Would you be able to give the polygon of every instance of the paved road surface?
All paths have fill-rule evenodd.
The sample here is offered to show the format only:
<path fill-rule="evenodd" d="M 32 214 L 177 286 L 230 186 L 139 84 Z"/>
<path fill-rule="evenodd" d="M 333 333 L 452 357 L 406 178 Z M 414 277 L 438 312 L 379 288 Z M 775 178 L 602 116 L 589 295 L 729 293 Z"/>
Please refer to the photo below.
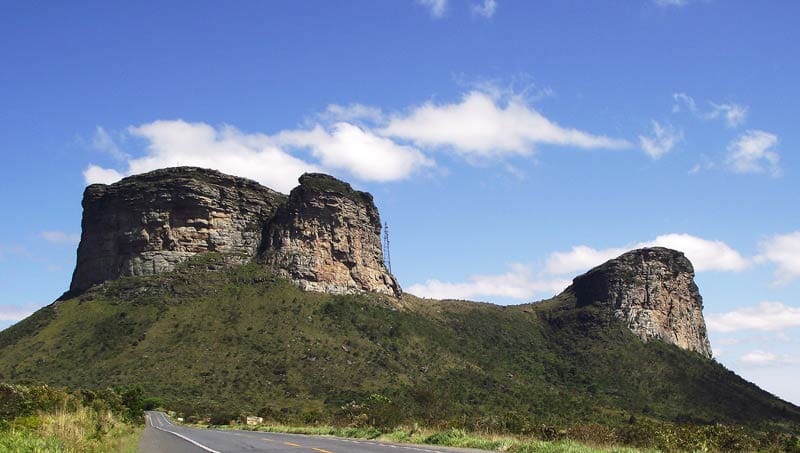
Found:
<path fill-rule="evenodd" d="M 397 444 L 375 441 L 316 436 L 226 430 L 196 429 L 174 425 L 163 412 L 147 412 L 147 426 L 140 441 L 139 449 L 140 453 L 226 453 L 249 452 L 298 453 L 436 453 L 444 452 L 453 453 L 475 453 L 483 450 L 449 448 L 407 444 Z"/>

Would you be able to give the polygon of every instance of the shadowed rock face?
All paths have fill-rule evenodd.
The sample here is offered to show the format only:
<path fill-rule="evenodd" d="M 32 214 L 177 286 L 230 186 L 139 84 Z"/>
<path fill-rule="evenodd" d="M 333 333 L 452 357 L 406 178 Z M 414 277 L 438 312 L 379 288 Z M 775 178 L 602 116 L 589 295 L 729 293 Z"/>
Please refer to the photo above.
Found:
<path fill-rule="evenodd" d="M 124 276 L 153 275 L 172 270 L 179 263 L 196 254 L 207 252 L 223 252 L 228 263 L 241 264 L 262 258 L 279 274 L 290 278 L 304 289 L 335 293 L 375 292 L 400 296 L 401 290 L 395 279 L 384 267 L 380 235 L 381 223 L 371 195 L 353 190 L 349 185 L 327 175 L 307 174 L 300 178 L 301 185 L 292 191 L 290 198 L 252 181 L 201 168 L 179 167 L 160 170 L 130 177 L 110 185 L 97 184 L 87 187 L 84 193 L 82 231 L 77 261 L 69 293 L 80 293 L 93 285 Z"/>
<path fill-rule="evenodd" d="M 367 193 L 353 190 L 349 185 L 324 174 L 305 174 L 300 179 L 300 185 L 291 191 L 288 202 L 280 207 L 268 229 L 265 259 L 279 274 L 294 281 L 306 290 L 334 293 L 356 293 L 364 290 L 395 296 L 401 296 L 401 290 L 397 282 L 384 265 L 381 241 L 381 221 L 371 195 Z"/>
<path fill-rule="evenodd" d="M 578 305 L 596 305 L 609 308 L 615 317 L 626 323 L 629 329 L 645 342 L 655 338 L 701 354 L 710 358 L 712 353 L 702 312 L 702 298 L 695 283 L 693 266 L 683 253 L 670 249 L 655 247 L 631 251 L 605 263 L 574 279 L 569 290 L 575 294 Z"/>
<path fill-rule="evenodd" d="M 286 196 L 246 179 L 226 175 L 216 171 L 190 167 L 180 167 L 155 171 L 127 178 L 110 185 L 97 184 L 88 186 L 84 191 L 83 205 L 82 236 L 78 251 L 77 263 L 70 288 L 71 292 L 83 291 L 94 284 L 124 276 L 151 275 L 172 270 L 176 264 L 198 253 L 214 251 L 230 254 L 234 262 L 245 263 L 255 255 L 261 243 L 264 219 L 270 218 Z"/>

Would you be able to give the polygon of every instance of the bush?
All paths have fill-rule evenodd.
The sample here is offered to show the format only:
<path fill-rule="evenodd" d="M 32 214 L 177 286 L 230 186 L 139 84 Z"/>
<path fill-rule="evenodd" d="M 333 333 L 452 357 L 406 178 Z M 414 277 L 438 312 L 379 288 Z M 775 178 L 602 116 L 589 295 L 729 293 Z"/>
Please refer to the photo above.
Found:
<path fill-rule="evenodd" d="M 210 418 L 210 425 L 229 425 L 233 421 L 237 420 L 240 416 L 238 414 L 234 414 L 230 412 L 217 412 L 212 414 Z"/>

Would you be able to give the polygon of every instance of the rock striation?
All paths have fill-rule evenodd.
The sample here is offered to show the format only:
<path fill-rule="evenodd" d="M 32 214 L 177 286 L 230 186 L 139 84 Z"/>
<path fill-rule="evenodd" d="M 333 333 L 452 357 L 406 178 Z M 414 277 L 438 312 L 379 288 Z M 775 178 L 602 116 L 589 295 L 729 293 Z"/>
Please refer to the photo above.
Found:
<path fill-rule="evenodd" d="M 266 242 L 265 259 L 279 274 L 292 280 L 306 290 L 334 293 L 351 293 L 367 287 L 369 291 L 395 296 L 401 296 L 401 289 L 394 277 L 387 270 L 384 263 L 380 234 L 381 223 L 378 211 L 369 193 L 353 190 L 350 185 L 325 174 L 305 174 L 299 178 L 300 185 L 291 191 L 288 202 L 281 206 L 269 226 Z"/>
<path fill-rule="evenodd" d="M 224 253 L 227 262 L 241 264 L 256 261 L 272 266 L 277 273 L 290 278 L 304 289 L 337 293 L 379 292 L 398 296 L 401 289 L 383 264 L 378 211 L 368 193 L 354 191 L 350 186 L 327 175 L 305 175 L 300 178 L 301 184 L 289 197 L 250 180 L 223 174 L 217 171 L 192 167 L 175 167 L 129 177 L 111 185 L 95 184 L 84 189 L 82 235 L 69 293 L 76 294 L 102 282 L 125 276 L 153 275 L 173 270 L 176 265 L 197 254 L 208 252 Z"/>
<path fill-rule="evenodd" d="M 681 252 L 661 247 L 654 247 L 630 251 L 597 267 L 574 279 L 569 291 L 575 294 L 578 306 L 593 305 L 606 307 L 634 333 L 645 342 L 656 339 L 693 351 L 710 358 L 712 354 L 702 310 L 702 298 L 694 281 L 694 270 L 692 264 Z"/>

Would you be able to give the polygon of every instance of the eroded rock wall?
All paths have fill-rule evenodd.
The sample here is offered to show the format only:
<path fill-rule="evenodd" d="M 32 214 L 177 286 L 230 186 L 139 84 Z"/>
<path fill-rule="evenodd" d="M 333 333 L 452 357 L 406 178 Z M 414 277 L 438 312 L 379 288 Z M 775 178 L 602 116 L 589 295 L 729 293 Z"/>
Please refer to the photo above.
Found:
<path fill-rule="evenodd" d="M 234 261 L 248 262 L 255 256 L 262 242 L 262 234 L 267 220 L 271 218 L 278 206 L 285 201 L 286 196 L 246 179 L 231 176 L 212 170 L 190 167 L 178 167 L 155 171 L 126 178 L 111 185 L 95 184 L 85 188 L 83 203 L 82 235 L 78 251 L 77 263 L 70 288 L 70 292 L 80 292 L 95 284 L 125 276 L 151 275 L 172 270 L 177 264 L 198 253 L 214 251 L 230 254 Z"/>
<path fill-rule="evenodd" d="M 710 358 L 712 354 L 702 310 L 702 298 L 694 281 L 694 270 L 690 261 L 680 252 L 665 248 L 655 247 L 631 251 L 605 263 L 574 279 L 572 286 L 568 290 L 574 293 L 579 305 L 593 304 L 609 308 L 615 317 L 624 322 L 628 328 L 645 342 L 656 338 Z"/>
<path fill-rule="evenodd" d="M 280 207 L 269 227 L 265 245 L 264 260 L 281 275 L 292 280 L 306 290 L 344 294 L 368 291 L 395 296 L 401 295 L 400 286 L 384 265 L 381 237 L 381 223 L 378 211 L 370 194 L 354 190 L 347 184 L 327 175 L 319 174 L 305 174 L 300 179 L 300 185 L 291 191 L 287 204 Z"/>

